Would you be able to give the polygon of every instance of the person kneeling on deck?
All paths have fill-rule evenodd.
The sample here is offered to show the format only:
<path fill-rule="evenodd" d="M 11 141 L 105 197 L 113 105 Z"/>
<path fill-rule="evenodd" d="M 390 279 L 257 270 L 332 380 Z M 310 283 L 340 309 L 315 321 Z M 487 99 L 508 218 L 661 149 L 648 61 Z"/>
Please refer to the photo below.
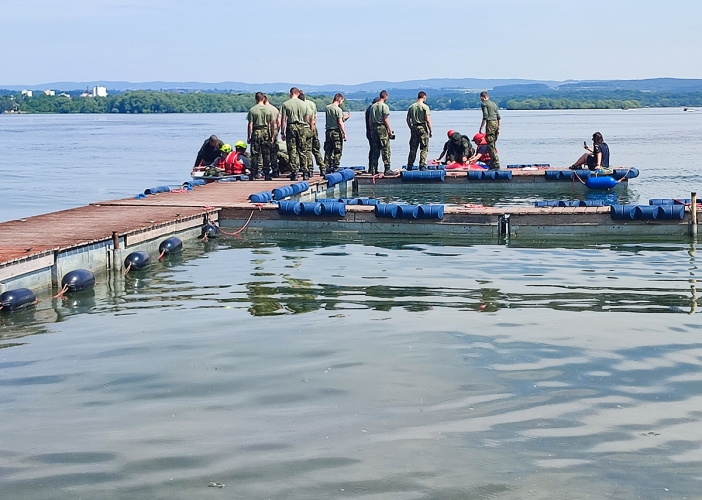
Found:
<path fill-rule="evenodd" d="M 469 159 L 473 157 L 475 153 L 470 142 L 470 139 L 466 136 L 454 131 L 448 131 L 451 132 L 449 139 L 445 145 L 446 159 L 446 163 L 458 163 L 465 164 L 469 163 Z M 440 160 L 444 153 L 443 152 L 439 159 Z"/>
<path fill-rule="evenodd" d="M 490 163 L 490 156 L 489 149 L 485 134 L 479 133 L 472 138 L 476 145 L 476 153 L 467 161 L 470 163 L 476 163 L 485 168 L 488 168 Z"/>
<path fill-rule="evenodd" d="M 577 169 L 582 166 L 587 165 L 590 170 L 602 169 L 609 169 L 609 159 L 610 155 L 608 146 L 604 141 L 601 132 L 597 132 L 592 135 L 593 147 L 589 148 L 585 142 L 583 147 L 589 152 L 582 155 L 573 165 L 568 168 L 573 169 Z"/>
<path fill-rule="evenodd" d="M 195 162 L 194 167 L 213 165 L 220 157 L 221 149 L 224 144 L 216 135 L 211 135 L 203 144 L 199 151 Z"/>
<path fill-rule="evenodd" d="M 238 141 L 235 145 L 234 151 L 229 144 L 225 144 L 222 148 L 224 175 L 239 175 L 251 173 L 251 163 L 246 153 L 247 144 L 242 141 Z"/>

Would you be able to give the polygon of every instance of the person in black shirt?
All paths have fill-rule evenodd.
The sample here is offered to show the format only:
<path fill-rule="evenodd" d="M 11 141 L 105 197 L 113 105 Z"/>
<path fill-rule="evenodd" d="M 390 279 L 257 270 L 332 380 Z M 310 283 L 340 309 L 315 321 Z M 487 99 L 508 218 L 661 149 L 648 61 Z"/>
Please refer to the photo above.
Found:
<path fill-rule="evenodd" d="M 218 139 L 216 135 L 212 135 L 204 142 L 198 153 L 194 167 L 203 166 L 210 166 L 221 154 L 221 147 L 223 146 L 223 142 Z"/>
<path fill-rule="evenodd" d="M 585 142 L 584 147 L 588 152 L 584 154 L 569 168 L 572 169 L 577 169 L 585 165 L 591 170 L 594 170 L 598 168 L 609 168 L 610 164 L 609 163 L 610 155 L 608 146 L 604 141 L 601 132 L 597 132 L 592 135 L 593 145 L 591 149 Z"/>

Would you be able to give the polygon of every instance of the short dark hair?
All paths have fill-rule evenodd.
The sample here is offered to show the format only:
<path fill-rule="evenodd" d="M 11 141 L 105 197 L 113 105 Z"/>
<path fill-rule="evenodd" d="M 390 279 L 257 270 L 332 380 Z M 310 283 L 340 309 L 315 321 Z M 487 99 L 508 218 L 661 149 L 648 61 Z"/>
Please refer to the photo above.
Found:
<path fill-rule="evenodd" d="M 211 135 L 208 140 L 211 143 L 216 143 L 220 141 L 216 135 Z"/>
<path fill-rule="evenodd" d="M 336 100 L 344 99 L 344 96 L 340 93 L 336 93 L 333 98 L 333 101 L 338 101 Z"/>
<path fill-rule="evenodd" d="M 422 91 L 421 90 L 418 94 L 418 99 L 425 98 L 426 98 L 427 95 L 426 92 Z"/>
<path fill-rule="evenodd" d="M 292 87 L 289 92 L 291 94 L 295 94 L 295 93 L 299 94 L 300 92 L 300 90 L 296 87 Z"/>
<path fill-rule="evenodd" d="M 255 99 L 256 103 L 260 103 L 261 102 L 265 99 L 265 95 L 261 92 L 260 91 L 255 93 Z"/>
<path fill-rule="evenodd" d="M 306 97 L 303 91 L 300 91 L 299 94 L 298 98 L 301 100 L 305 101 L 306 99 Z"/>
<path fill-rule="evenodd" d="M 388 96 L 388 92 L 386 90 L 382 90 L 379 95 L 380 100 L 381 99 L 389 97 Z"/>
<path fill-rule="evenodd" d="M 480 97 L 489 97 L 487 91 L 483 91 L 480 93 Z"/>
<path fill-rule="evenodd" d="M 602 134 L 599 132 L 595 132 L 592 137 L 594 143 L 599 144 L 603 142 L 604 142 L 604 140 Z"/>

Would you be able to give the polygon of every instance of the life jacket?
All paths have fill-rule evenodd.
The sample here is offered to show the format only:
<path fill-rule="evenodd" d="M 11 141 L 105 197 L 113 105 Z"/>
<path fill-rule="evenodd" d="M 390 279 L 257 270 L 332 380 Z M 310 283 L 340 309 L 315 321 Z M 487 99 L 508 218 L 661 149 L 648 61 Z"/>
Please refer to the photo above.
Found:
<path fill-rule="evenodd" d="M 481 156 L 477 161 L 488 163 L 490 162 L 490 155 L 488 151 L 488 148 L 487 143 L 484 139 L 478 147 L 476 152 L 480 154 L 481 154 Z M 496 147 L 494 152 L 498 153 L 498 151 Z"/>
<path fill-rule="evenodd" d="M 245 166 L 244 165 L 240 158 L 241 155 L 236 151 L 231 151 L 227 156 L 224 161 L 225 175 L 239 175 L 244 173 Z"/>

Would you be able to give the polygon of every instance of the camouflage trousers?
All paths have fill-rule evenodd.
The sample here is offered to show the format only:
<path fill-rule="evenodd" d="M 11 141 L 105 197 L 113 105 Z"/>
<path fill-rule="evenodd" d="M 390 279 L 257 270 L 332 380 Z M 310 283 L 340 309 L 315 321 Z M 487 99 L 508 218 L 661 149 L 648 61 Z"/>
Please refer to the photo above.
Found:
<path fill-rule="evenodd" d="M 292 173 L 296 173 L 301 172 L 306 173 L 310 173 L 310 166 L 308 162 L 309 127 L 301 123 L 291 123 L 287 125 L 286 136 L 286 143 L 288 151 L 290 169 Z"/>
<path fill-rule="evenodd" d="M 270 149 L 272 145 L 271 143 L 270 132 L 267 128 L 261 128 L 259 129 L 254 129 L 252 132 L 250 144 L 251 148 L 251 155 L 252 175 L 255 179 L 262 173 L 269 176 L 271 171 L 270 160 Z"/>
<path fill-rule="evenodd" d="M 327 129 L 325 135 L 325 142 L 324 146 L 325 154 L 325 162 L 328 172 L 335 171 L 339 169 L 343 148 L 343 135 L 339 129 Z"/>
<path fill-rule="evenodd" d="M 272 175 L 277 176 L 279 173 L 278 156 L 277 158 L 279 148 L 278 143 L 278 130 L 274 130 L 274 134 L 272 140 L 273 141 L 270 145 L 269 150 L 269 160 L 271 168 Z"/>
<path fill-rule="evenodd" d="M 390 159 L 391 157 L 389 133 L 385 124 L 375 124 L 371 131 L 371 140 L 370 169 L 369 173 L 376 174 L 378 173 L 378 160 L 381 154 L 385 170 L 390 169 Z"/>
<path fill-rule="evenodd" d="M 313 157 L 316 162 L 321 174 L 323 175 L 325 167 L 325 163 L 322 157 L 320 149 L 321 146 L 318 135 L 318 131 L 316 126 L 309 131 L 308 146 L 308 164 L 310 174 L 313 170 Z"/>
<path fill-rule="evenodd" d="M 407 166 L 413 166 L 417 153 L 417 149 L 420 149 L 419 168 L 426 166 L 427 151 L 428 153 L 429 136 L 426 125 L 422 124 L 411 126 L 411 134 L 409 144 L 409 153 L 407 162 Z"/>
<path fill-rule="evenodd" d="M 486 140 L 488 148 L 488 152 L 490 156 L 490 169 L 500 169 L 500 165 L 499 160 L 495 147 L 495 143 L 499 135 L 499 121 L 486 121 Z"/>

